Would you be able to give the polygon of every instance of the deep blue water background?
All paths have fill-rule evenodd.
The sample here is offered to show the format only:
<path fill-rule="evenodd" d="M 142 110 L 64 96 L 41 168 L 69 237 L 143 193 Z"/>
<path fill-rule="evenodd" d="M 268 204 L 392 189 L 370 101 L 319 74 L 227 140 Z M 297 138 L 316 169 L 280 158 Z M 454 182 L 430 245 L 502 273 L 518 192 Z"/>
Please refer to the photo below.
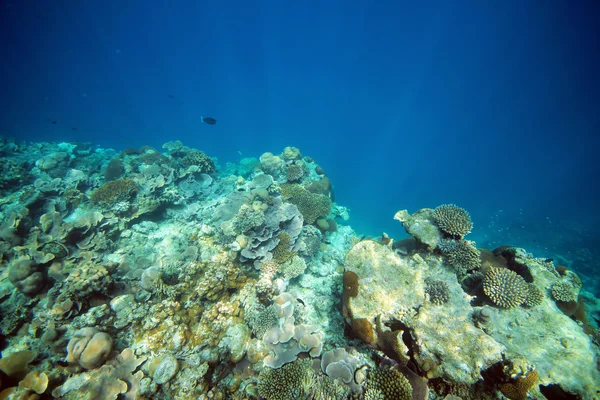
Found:
<path fill-rule="evenodd" d="M 473 1 L 439 2 L 353 1 L 257 2 L 235 1 L 113 1 L 0 1 L 0 134 L 28 140 L 87 141 L 119 149 L 146 144 L 156 146 L 177 139 L 219 158 L 221 162 L 240 160 L 238 155 L 259 157 L 265 150 L 277 153 L 290 144 L 317 160 L 333 181 L 337 202 L 351 208 L 351 225 L 361 233 L 403 235 L 402 226 L 391 218 L 399 208 L 415 209 L 453 202 L 471 211 L 476 226 L 471 237 L 486 247 L 509 243 L 525 247 L 539 256 L 562 256 L 574 261 L 573 253 L 583 246 L 598 256 L 599 229 L 598 152 L 600 125 L 600 29 L 595 26 L 600 17 L 598 2 L 565 2 Z M 216 117 L 216 126 L 201 124 L 200 115 Z M 577 266 L 592 271 L 592 261 Z"/>

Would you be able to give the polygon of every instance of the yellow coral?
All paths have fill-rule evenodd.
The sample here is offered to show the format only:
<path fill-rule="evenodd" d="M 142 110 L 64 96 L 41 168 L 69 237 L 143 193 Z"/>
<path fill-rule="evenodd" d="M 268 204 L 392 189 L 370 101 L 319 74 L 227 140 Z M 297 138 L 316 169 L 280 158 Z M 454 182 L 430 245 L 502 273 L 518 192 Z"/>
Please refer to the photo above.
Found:
<path fill-rule="evenodd" d="M 515 382 L 503 384 L 500 387 L 501 392 L 508 398 L 511 400 L 525 400 L 527 397 L 527 393 L 532 386 L 537 382 L 538 378 L 538 374 L 537 370 L 533 370 L 524 376 L 520 376 Z"/>

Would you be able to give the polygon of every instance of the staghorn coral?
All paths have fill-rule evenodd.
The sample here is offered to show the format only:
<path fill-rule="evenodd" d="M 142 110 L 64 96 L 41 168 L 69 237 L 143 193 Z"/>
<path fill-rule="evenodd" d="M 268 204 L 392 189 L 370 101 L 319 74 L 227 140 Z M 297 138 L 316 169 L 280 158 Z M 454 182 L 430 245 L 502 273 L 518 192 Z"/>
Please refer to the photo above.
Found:
<path fill-rule="evenodd" d="M 544 295 L 541 289 L 536 285 L 532 283 L 528 283 L 528 290 L 526 298 L 524 304 L 527 307 L 531 308 L 540 305 L 544 299 Z"/>
<path fill-rule="evenodd" d="M 507 383 L 500 385 L 500 390 L 508 399 L 513 400 L 525 400 L 527 397 L 527 393 L 534 385 L 538 379 L 538 374 L 537 370 L 533 370 L 526 375 L 518 377 L 514 382 Z"/>
<path fill-rule="evenodd" d="M 121 202 L 127 202 L 132 199 L 139 188 L 137 184 L 132 179 L 120 179 L 112 181 L 106 183 L 92 193 L 91 200 L 92 204 L 97 205 L 103 208 L 110 208 L 115 206 Z"/>
<path fill-rule="evenodd" d="M 526 299 L 529 290 L 527 284 L 524 279 L 513 271 L 508 269 L 491 267 L 486 273 L 483 282 L 483 289 L 485 294 L 497 305 L 504 308 L 512 308 L 523 304 Z"/>
<path fill-rule="evenodd" d="M 464 209 L 453 204 L 445 204 L 435 208 L 433 215 L 435 221 L 440 229 L 450 235 L 459 239 L 470 233 L 473 226 L 469 213 Z"/>
<path fill-rule="evenodd" d="M 408 379 L 399 371 L 397 369 L 385 367 L 381 367 L 376 369 L 370 373 L 367 382 L 364 398 L 366 400 L 411 400 L 412 398 L 413 389 Z"/>
<path fill-rule="evenodd" d="M 449 287 L 447 283 L 443 281 L 435 280 L 430 280 L 426 282 L 425 294 L 427 293 L 431 302 L 436 305 L 440 305 L 448 302 L 449 298 Z"/>
<path fill-rule="evenodd" d="M 284 200 L 297 206 L 304 219 L 305 223 L 311 225 L 320 217 L 326 217 L 330 212 L 332 204 L 331 200 L 327 196 L 320 194 L 314 194 L 297 184 L 283 184 L 281 187 L 281 193 Z"/>

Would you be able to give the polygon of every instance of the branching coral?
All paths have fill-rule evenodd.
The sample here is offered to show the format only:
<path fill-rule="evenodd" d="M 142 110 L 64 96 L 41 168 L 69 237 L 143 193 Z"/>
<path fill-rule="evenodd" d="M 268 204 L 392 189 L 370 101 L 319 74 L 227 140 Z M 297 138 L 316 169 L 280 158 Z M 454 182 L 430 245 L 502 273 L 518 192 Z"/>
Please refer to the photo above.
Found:
<path fill-rule="evenodd" d="M 92 193 L 91 200 L 92 203 L 104 208 L 109 208 L 115 206 L 117 203 L 122 202 L 130 201 L 138 190 L 138 186 L 132 179 L 121 179 L 112 181 L 106 183 Z"/>
<path fill-rule="evenodd" d="M 448 234 L 459 239 L 470 233 L 473 226 L 469 213 L 464 209 L 453 204 L 446 204 L 438 207 L 434 210 L 433 216 L 439 228 Z"/>
<path fill-rule="evenodd" d="M 552 297 L 556 300 L 565 302 L 569 302 L 577 300 L 578 291 L 574 288 L 572 284 L 564 281 L 557 281 L 552 286 Z"/>
<path fill-rule="evenodd" d="M 311 225 L 320 217 L 325 217 L 329 214 L 332 204 L 331 200 L 327 196 L 320 194 L 314 194 L 305 189 L 301 186 L 296 184 L 283 184 L 281 188 L 282 197 L 288 202 L 297 206 L 306 223 Z"/>
<path fill-rule="evenodd" d="M 201 173 L 211 173 L 215 171 L 215 166 L 211 158 L 207 156 L 204 152 L 197 150 L 192 150 L 185 155 L 182 160 L 182 164 L 186 166 L 198 166 Z"/>
<path fill-rule="evenodd" d="M 289 280 L 297 277 L 304 273 L 307 266 L 305 261 L 300 257 L 296 255 L 291 258 L 281 265 L 281 270 L 285 278 Z"/>
<path fill-rule="evenodd" d="M 446 303 L 449 299 L 449 287 L 447 283 L 443 281 L 437 281 L 431 280 L 426 282 L 426 286 L 425 291 L 429 296 L 430 301 L 434 304 L 439 305 Z"/>
<path fill-rule="evenodd" d="M 272 252 L 273 258 L 277 263 L 282 264 L 286 262 L 296 256 L 297 252 L 291 250 L 292 245 L 291 241 L 291 237 L 288 232 L 283 232 L 278 236 L 279 242 Z"/>
<path fill-rule="evenodd" d="M 398 369 L 381 367 L 371 372 L 368 378 L 365 394 L 364 396 L 365 400 L 411 400 L 413 390 L 409 381 Z"/>
<path fill-rule="evenodd" d="M 288 182 L 297 182 L 299 181 L 303 178 L 304 174 L 304 169 L 302 165 L 300 164 L 292 164 L 287 167 L 286 175 Z"/>
<path fill-rule="evenodd" d="M 481 265 L 480 252 L 470 241 L 459 241 L 454 248 L 447 253 L 448 261 L 457 271 L 459 275 L 463 275 L 469 271 L 478 269 Z"/>
<path fill-rule="evenodd" d="M 543 298 L 544 300 L 544 295 L 541 289 L 536 285 L 531 282 L 528 286 L 528 290 L 527 295 L 525 301 L 525 306 L 530 308 L 542 304 Z"/>
<path fill-rule="evenodd" d="M 485 294 L 497 305 L 504 308 L 512 308 L 521 305 L 526 299 L 529 289 L 527 284 L 524 279 L 513 271 L 503 268 L 490 267 L 485 276 L 483 282 L 483 289 Z"/>
<path fill-rule="evenodd" d="M 261 397 L 271 400 L 284 400 L 305 398 L 310 388 L 301 384 L 312 372 L 309 360 L 296 360 L 277 369 L 265 368 L 260 372 L 259 376 L 258 391 Z"/>

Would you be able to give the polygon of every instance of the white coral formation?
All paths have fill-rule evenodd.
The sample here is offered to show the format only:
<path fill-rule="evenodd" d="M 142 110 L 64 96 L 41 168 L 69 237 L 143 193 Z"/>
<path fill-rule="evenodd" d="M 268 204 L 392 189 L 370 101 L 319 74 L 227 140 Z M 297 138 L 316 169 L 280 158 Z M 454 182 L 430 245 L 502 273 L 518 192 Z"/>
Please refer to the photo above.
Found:
<path fill-rule="evenodd" d="M 472 384 L 481 379 L 481 372 L 493 364 L 504 360 L 525 359 L 539 371 L 539 385 L 559 384 L 566 391 L 583 395 L 593 393 L 600 388 L 600 374 L 596 367 L 597 361 L 591 340 L 576 322 L 558 310 L 554 302 L 548 298 L 543 298 L 538 306 L 528 309 L 522 307 L 495 310 L 493 319 L 486 319 L 485 331 L 474 326 L 472 317 L 480 309 L 470 306 L 471 297 L 464 293 L 450 269 L 444 266 L 441 258 L 429 255 L 425 260 L 418 254 L 408 258 L 399 256 L 387 247 L 372 241 L 363 241 L 354 246 L 346 258 L 346 271 L 354 271 L 359 278 L 358 296 L 349 298 L 349 306 L 355 318 L 368 318 L 374 325 L 378 317 L 387 322 L 399 321 L 408 327 L 415 343 L 414 356 L 424 370 L 428 370 L 428 377 L 440 377 L 457 382 Z M 450 301 L 442 307 L 436 307 L 424 301 L 425 284 L 429 277 L 449 283 Z M 522 256 L 537 285 L 548 288 L 559 279 L 547 269 L 542 261 Z M 541 396 L 534 388 L 535 399 Z"/>

